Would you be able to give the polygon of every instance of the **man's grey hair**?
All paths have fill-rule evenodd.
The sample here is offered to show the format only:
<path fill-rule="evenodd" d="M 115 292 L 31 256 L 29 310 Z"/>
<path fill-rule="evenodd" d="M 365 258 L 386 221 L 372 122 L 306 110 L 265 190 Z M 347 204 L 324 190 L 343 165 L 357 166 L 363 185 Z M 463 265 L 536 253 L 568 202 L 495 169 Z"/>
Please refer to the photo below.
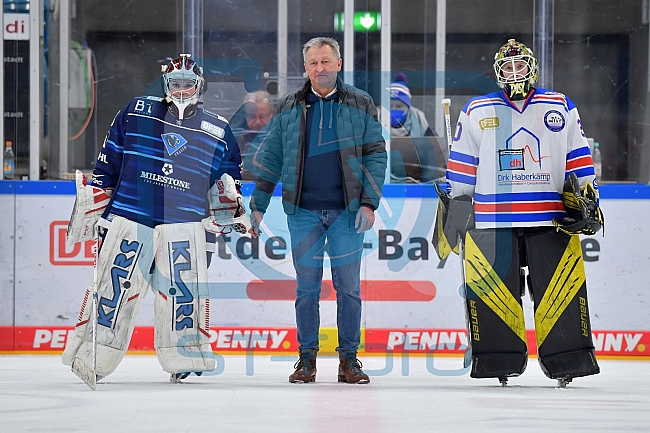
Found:
<path fill-rule="evenodd" d="M 335 39 L 326 37 L 317 37 L 313 38 L 303 45 L 303 60 L 306 64 L 306 57 L 308 49 L 313 47 L 315 48 L 319 48 L 325 45 L 330 46 L 334 52 L 337 61 L 341 58 L 339 44 Z"/>

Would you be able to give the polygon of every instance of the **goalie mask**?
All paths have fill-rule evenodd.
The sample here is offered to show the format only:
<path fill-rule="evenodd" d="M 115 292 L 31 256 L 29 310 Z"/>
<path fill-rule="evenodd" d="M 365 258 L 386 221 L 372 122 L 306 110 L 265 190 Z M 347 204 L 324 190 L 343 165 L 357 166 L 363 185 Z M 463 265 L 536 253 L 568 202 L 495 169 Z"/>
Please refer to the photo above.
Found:
<path fill-rule="evenodd" d="M 171 60 L 169 64 L 162 66 L 162 71 L 163 91 L 165 95 L 165 99 L 169 104 L 169 108 L 173 115 L 180 120 L 188 118 L 194 115 L 198 106 L 199 99 L 204 89 L 205 82 L 202 75 L 202 69 L 194 61 L 190 59 L 191 54 L 181 54 L 178 58 Z"/>
<path fill-rule="evenodd" d="M 538 64 L 537 59 L 533 56 L 533 52 L 523 44 L 511 38 L 506 44 L 501 47 L 495 55 L 494 69 L 497 83 L 507 94 L 511 100 L 521 100 L 527 97 L 538 77 Z"/>

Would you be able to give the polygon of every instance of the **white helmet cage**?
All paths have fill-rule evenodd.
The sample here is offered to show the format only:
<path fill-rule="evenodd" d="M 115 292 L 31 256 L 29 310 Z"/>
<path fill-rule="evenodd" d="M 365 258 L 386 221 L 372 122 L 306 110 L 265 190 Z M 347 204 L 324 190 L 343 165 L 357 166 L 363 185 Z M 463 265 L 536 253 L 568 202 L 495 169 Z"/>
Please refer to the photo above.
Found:
<path fill-rule="evenodd" d="M 523 44 L 513 39 L 511 39 L 499 49 L 495 55 L 494 70 L 497 84 L 506 91 L 511 98 L 516 97 L 526 97 L 530 91 L 532 85 L 537 81 L 538 75 L 538 64 L 537 59 L 533 56 L 533 52 Z M 503 69 L 507 66 L 509 66 L 507 74 Z M 525 67 L 522 67 L 522 62 Z"/>
<path fill-rule="evenodd" d="M 162 66 L 162 83 L 166 101 L 171 104 L 172 113 L 181 120 L 192 116 L 195 112 L 205 87 L 202 68 L 197 65 L 196 62 L 190 59 L 191 54 L 180 54 L 178 58 L 172 60 L 166 65 Z M 193 88 L 188 91 L 174 92 L 170 83 L 177 80 L 193 83 Z"/>

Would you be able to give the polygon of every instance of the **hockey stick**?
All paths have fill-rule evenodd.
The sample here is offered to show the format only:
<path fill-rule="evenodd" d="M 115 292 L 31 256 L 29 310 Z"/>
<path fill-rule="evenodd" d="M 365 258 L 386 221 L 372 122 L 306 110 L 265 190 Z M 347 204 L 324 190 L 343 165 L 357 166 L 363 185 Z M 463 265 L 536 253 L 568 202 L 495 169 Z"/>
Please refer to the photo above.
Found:
<path fill-rule="evenodd" d="M 446 98 L 441 101 L 444 111 L 446 129 L 446 133 L 449 155 L 450 157 L 453 139 L 451 133 L 451 122 L 450 113 L 451 99 Z M 459 237 L 458 241 L 458 247 L 460 262 L 461 284 L 462 282 L 463 287 L 464 299 L 468 296 L 467 292 L 469 289 L 466 282 L 465 265 L 464 239 Z M 468 347 L 464 355 L 464 368 L 469 368 L 472 364 L 471 337 L 469 326 L 469 319 L 465 318 L 468 325 Z M 467 308 L 466 310 L 466 316 L 467 314 Z"/>
<path fill-rule="evenodd" d="M 98 226 L 96 223 L 93 229 L 93 248 L 94 262 L 92 296 L 92 308 L 90 316 L 92 331 L 92 344 L 90 366 L 87 365 L 82 359 L 75 357 L 72 363 L 72 372 L 84 381 L 93 391 L 96 390 L 97 377 L 96 370 L 97 346 L 97 341 L 96 337 L 97 331 L 98 285 L 98 245 L 99 241 Z"/>
<path fill-rule="evenodd" d="M 451 152 L 452 143 L 451 126 L 450 112 L 451 100 L 446 98 L 441 101 L 444 111 L 446 129 L 446 133 L 448 146 L 448 151 Z"/>

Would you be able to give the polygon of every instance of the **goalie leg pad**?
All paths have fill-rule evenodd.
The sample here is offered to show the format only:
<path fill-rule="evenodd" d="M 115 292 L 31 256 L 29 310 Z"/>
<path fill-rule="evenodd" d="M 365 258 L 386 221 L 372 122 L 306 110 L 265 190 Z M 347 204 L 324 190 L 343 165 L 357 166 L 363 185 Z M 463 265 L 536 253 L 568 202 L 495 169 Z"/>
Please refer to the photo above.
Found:
<path fill-rule="evenodd" d="M 545 374 L 552 379 L 564 379 L 590 375 L 599 373 L 599 368 L 595 357 L 591 329 L 587 299 L 586 279 L 579 235 L 569 235 L 552 230 L 527 235 L 525 239 L 530 278 L 529 280 L 534 301 L 536 335 L 538 350 L 538 360 Z"/>
<path fill-rule="evenodd" d="M 77 322 L 73 333 L 69 334 L 64 351 L 62 355 L 62 363 L 65 365 L 71 366 L 74 358 L 82 343 L 88 324 L 92 310 L 91 304 L 92 300 L 92 295 L 93 279 L 92 276 L 86 290 Z"/>
<path fill-rule="evenodd" d="M 521 297 L 519 242 L 517 234 L 511 229 L 468 230 L 464 244 L 464 263 L 466 296 L 465 303 L 472 367 L 470 376 L 474 378 L 502 378 L 520 375 L 525 370 L 527 363 L 527 354 L 526 332 Z"/>
<path fill-rule="evenodd" d="M 141 300 L 145 295 L 150 283 L 150 272 L 157 236 L 153 229 L 116 216 L 111 223 L 101 248 L 98 259 L 98 302 L 97 329 L 97 376 L 105 377 L 114 371 L 121 361 L 129 345 Z M 64 363 L 71 363 L 77 357 L 83 362 L 90 362 L 92 350 L 92 326 L 90 326 L 90 297 L 87 290 L 79 321 L 76 326 L 74 336 L 68 343 L 63 356 Z"/>
<path fill-rule="evenodd" d="M 200 223 L 161 224 L 155 230 L 160 233 L 161 246 L 156 253 L 156 270 L 154 274 L 153 286 L 157 293 L 154 303 L 155 345 L 158 359 L 164 371 L 171 373 L 209 371 L 215 369 L 215 360 L 209 340 L 209 295 L 206 254 L 206 239 L 205 232 Z"/>

